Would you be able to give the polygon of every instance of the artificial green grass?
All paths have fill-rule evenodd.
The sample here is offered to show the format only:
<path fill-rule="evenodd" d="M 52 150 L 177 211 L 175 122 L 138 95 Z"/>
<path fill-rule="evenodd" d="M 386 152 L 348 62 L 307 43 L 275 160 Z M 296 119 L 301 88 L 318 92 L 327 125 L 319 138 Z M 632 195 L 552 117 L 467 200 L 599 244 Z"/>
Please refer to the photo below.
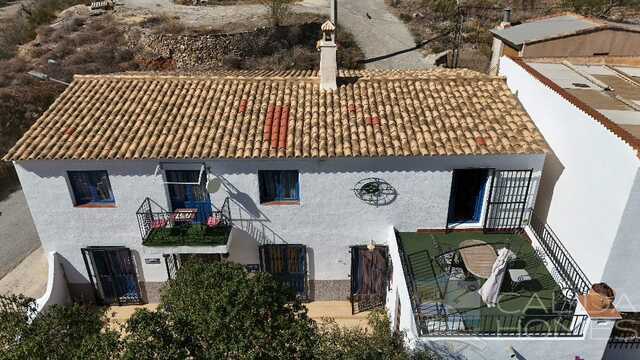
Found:
<path fill-rule="evenodd" d="M 208 228 L 206 225 L 196 224 L 190 225 L 156 229 L 151 230 L 145 241 L 143 241 L 143 245 L 148 246 L 180 246 L 184 245 L 197 246 L 211 246 L 224 245 L 228 242 L 229 231 L 229 227 L 220 226 L 213 228 Z"/>
<path fill-rule="evenodd" d="M 465 321 L 466 326 L 489 331 L 497 326 L 496 322 L 505 319 L 512 320 L 514 316 L 529 320 L 548 315 L 553 313 L 554 294 L 560 289 L 542 261 L 534 254 L 534 250 L 526 236 L 515 234 L 485 234 L 481 232 L 453 232 L 448 234 L 440 233 L 400 233 L 400 238 L 405 251 L 409 257 L 414 275 L 418 294 L 422 304 L 437 302 L 446 304 L 460 313 L 467 319 L 478 319 Z M 460 242 L 468 239 L 476 239 L 484 241 L 494 247 L 496 251 L 506 246 L 515 253 L 517 258 L 511 268 L 525 268 L 534 280 L 520 286 L 515 293 L 511 291 L 508 277 L 504 280 L 499 307 L 489 308 L 482 303 L 476 291 L 468 289 L 470 284 L 478 288 L 487 280 L 473 277 L 464 281 L 450 280 L 445 290 L 446 280 L 449 276 L 447 272 L 439 267 L 432 259 L 442 252 L 458 249 Z M 520 326 L 514 322 L 513 327 Z M 503 329 L 506 324 L 501 323 Z"/>

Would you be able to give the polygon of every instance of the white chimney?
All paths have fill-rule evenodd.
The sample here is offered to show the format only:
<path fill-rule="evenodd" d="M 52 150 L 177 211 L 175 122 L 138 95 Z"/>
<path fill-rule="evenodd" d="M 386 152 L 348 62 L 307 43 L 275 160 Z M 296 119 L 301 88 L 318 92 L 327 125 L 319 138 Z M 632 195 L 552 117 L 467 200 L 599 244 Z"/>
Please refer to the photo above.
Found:
<path fill-rule="evenodd" d="M 320 52 L 320 68 L 319 72 L 320 78 L 320 86 L 321 90 L 337 90 L 337 61 L 336 57 L 337 53 L 337 47 L 335 41 L 335 25 L 329 20 L 321 25 L 322 34 L 322 38 L 318 41 L 317 46 Z"/>

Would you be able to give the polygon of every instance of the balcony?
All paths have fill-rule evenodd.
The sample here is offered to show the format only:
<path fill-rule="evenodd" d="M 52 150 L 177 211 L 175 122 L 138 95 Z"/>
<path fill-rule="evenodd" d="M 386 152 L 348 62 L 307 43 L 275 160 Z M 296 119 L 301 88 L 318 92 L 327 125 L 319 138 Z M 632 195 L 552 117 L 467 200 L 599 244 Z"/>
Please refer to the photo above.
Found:
<path fill-rule="evenodd" d="M 168 211 L 150 198 L 146 198 L 136 212 L 143 245 L 153 247 L 168 246 L 211 246 L 226 245 L 231 231 L 232 225 L 229 207 L 229 201 L 227 197 L 219 210 L 212 209 L 210 205 L 186 209 L 176 209 L 176 211 Z"/>
<path fill-rule="evenodd" d="M 589 287 L 589 282 L 550 230 L 545 226 L 532 220 L 532 228 L 535 239 L 534 246 L 525 233 L 509 234 L 487 234 L 480 232 L 434 233 L 425 234 L 413 233 L 397 233 L 396 238 L 419 335 L 425 337 L 462 336 L 498 336 L 573 337 L 582 335 L 588 319 L 586 315 L 575 314 L 578 294 L 586 292 Z M 497 251 L 501 248 L 509 248 L 517 257 L 508 264 L 508 269 L 522 269 L 530 275 L 531 280 L 514 284 L 507 273 L 503 282 L 497 307 L 488 307 L 477 292 L 486 280 L 469 272 L 466 263 L 461 260 L 460 251 L 470 240 L 479 240 Z"/>

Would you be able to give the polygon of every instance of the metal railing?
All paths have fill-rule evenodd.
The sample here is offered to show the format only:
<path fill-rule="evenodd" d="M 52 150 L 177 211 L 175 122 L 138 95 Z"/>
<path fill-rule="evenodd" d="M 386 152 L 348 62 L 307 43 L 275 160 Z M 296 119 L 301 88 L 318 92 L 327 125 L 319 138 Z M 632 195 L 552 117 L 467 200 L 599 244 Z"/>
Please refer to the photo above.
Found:
<path fill-rule="evenodd" d="M 588 320 L 588 316 L 571 314 L 567 315 L 555 314 L 528 315 L 524 314 L 500 314 L 494 315 L 446 314 L 442 315 L 416 316 L 416 323 L 420 336 L 461 336 L 500 337 L 577 337 L 582 336 Z"/>
<path fill-rule="evenodd" d="M 564 284 L 561 284 L 562 287 L 571 289 L 575 295 L 588 293 L 591 285 L 587 277 L 575 261 L 550 227 L 532 214 L 530 220 L 530 226 L 534 233 L 538 242 L 555 269 Z"/>
<path fill-rule="evenodd" d="M 589 281 L 550 228 L 532 219 L 532 228 L 551 264 L 562 278 L 564 284 L 560 284 L 560 290 L 551 313 L 533 314 L 499 314 L 449 313 L 444 304 L 435 303 L 430 305 L 433 309 L 425 309 L 420 297 L 411 258 L 415 254 L 406 254 L 398 232 L 396 230 L 396 240 L 407 285 L 419 336 L 448 336 L 517 337 L 578 337 L 583 335 L 588 319 L 587 315 L 574 315 L 577 301 L 577 294 L 586 293 L 590 287 Z"/>
<path fill-rule="evenodd" d="M 136 213 L 143 245 L 152 246 L 191 245 L 219 245 L 221 241 L 225 243 L 228 239 L 232 226 L 229 205 L 229 198 L 226 198 L 223 204 L 218 210 L 198 208 L 193 220 L 179 221 L 179 213 L 168 211 L 156 202 L 148 197 L 141 204 Z"/>
<path fill-rule="evenodd" d="M 419 298 L 418 293 L 417 286 L 415 282 L 414 273 L 412 267 L 401 240 L 398 231 L 394 229 L 397 246 L 401 261 L 402 269 L 405 277 L 410 298 L 414 315 L 416 318 L 416 323 L 418 320 L 418 314 L 417 310 L 421 302 Z"/>
<path fill-rule="evenodd" d="M 617 320 L 616 321 L 610 336 L 608 343 L 608 347 L 612 349 L 617 349 L 636 350 L 640 348 L 640 314 L 636 312 L 626 313 L 621 313 L 622 318 Z"/>

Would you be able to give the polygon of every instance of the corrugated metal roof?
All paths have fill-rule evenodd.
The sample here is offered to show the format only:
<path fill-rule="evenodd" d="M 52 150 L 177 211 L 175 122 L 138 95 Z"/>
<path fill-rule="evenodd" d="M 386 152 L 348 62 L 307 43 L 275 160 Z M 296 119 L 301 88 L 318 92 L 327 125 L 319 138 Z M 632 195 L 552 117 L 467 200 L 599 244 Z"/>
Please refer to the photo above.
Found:
<path fill-rule="evenodd" d="M 563 15 L 561 16 L 546 18 L 521 24 L 503 29 L 495 29 L 491 32 L 499 37 L 517 46 L 527 43 L 574 33 L 580 31 L 595 28 L 603 25 L 577 15 Z"/>

